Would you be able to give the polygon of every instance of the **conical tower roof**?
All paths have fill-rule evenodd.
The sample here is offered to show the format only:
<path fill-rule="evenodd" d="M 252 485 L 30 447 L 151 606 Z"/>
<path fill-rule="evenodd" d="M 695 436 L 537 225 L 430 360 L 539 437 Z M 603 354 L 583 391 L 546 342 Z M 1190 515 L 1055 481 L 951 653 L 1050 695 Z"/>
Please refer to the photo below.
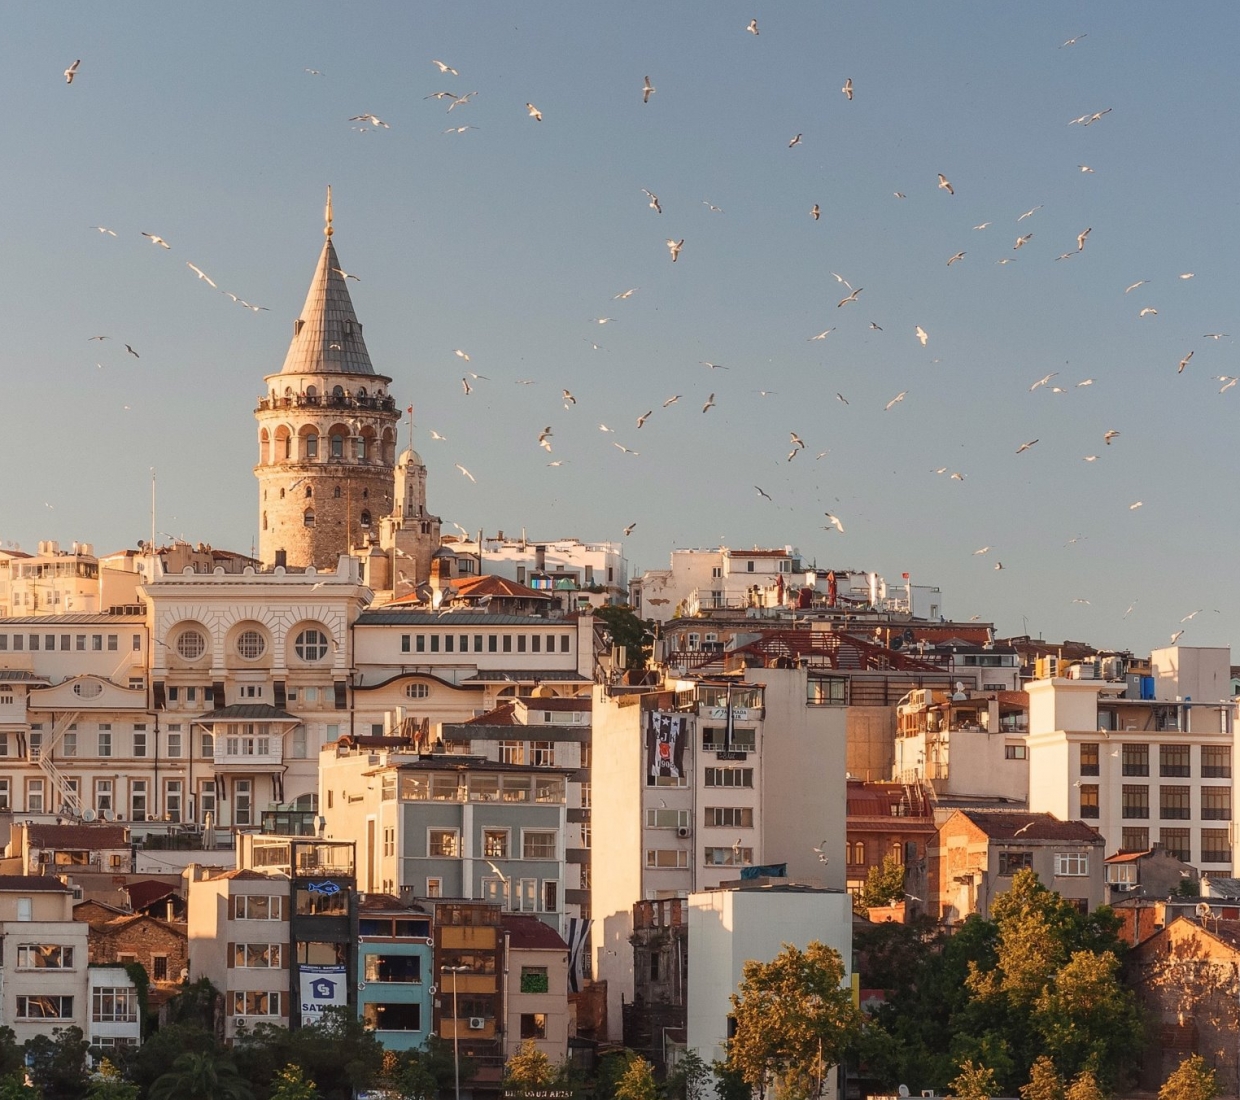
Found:
<path fill-rule="evenodd" d="M 295 329 L 281 372 L 287 374 L 323 373 L 375 375 L 370 359 L 331 237 L 329 223 L 328 234 Z"/>

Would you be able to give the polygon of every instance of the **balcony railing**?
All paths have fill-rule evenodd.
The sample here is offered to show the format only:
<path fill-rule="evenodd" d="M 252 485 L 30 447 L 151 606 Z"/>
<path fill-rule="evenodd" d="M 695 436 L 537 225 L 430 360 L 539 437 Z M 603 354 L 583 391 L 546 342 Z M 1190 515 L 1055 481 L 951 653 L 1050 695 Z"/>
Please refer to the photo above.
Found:
<path fill-rule="evenodd" d="M 287 408 L 319 407 L 329 409 L 368 409 L 382 411 L 396 411 L 395 400 L 389 396 L 384 397 L 348 395 L 313 395 L 296 394 L 291 396 L 265 397 L 258 399 L 258 409 L 262 411 Z"/>
<path fill-rule="evenodd" d="M 216 766 L 248 766 L 260 770 L 265 770 L 278 767 L 283 763 L 283 743 L 279 737 L 217 737 L 215 743 L 213 757 Z"/>

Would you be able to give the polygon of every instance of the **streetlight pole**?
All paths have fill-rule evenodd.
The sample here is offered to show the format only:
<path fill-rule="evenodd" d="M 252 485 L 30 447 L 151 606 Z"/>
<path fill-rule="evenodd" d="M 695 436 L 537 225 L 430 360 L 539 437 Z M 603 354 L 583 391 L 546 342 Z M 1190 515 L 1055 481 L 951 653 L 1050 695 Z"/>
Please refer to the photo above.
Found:
<path fill-rule="evenodd" d="M 441 972 L 451 972 L 453 976 L 453 1039 L 454 1061 L 454 1090 L 455 1100 L 460 1100 L 459 1023 L 457 991 L 457 975 L 470 968 L 461 965 L 441 967 Z"/>

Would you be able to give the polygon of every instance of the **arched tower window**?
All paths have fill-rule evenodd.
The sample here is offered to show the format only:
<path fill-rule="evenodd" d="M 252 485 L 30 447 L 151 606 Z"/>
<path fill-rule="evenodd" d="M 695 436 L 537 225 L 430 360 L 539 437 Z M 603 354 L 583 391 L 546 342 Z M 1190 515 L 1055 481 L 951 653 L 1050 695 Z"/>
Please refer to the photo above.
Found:
<path fill-rule="evenodd" d="M 313 509 L 306 509 L 303 515 L 303 525 L 306 527 L 315 527 L 315 514 Z"/>
<path fill-rule="evenodd" d="M 280 490 L 280 499 L 284 499 L 286 494 L 286 489 L 282 487 Z"/>
<path fill-rule="evenodd" d="M 318 436 L 312 434 L 305 437 L 305 457 L 308 459 L 317 459 L 318 455 Z"/>
<path fill-rule="evenodd" d="M 270 436 L 267 429 L 263 428 L 260 433 L 260 464 L 266 464 L 270 462 Z"/>
<path fill-rule="evenodd" d="M 266 511 L 264 511 L 262 515 L 262 528 L 264 531 L 268 529 L 268 520 Z"/>
<path fill-rule="evenodd" d="M 333 490 L 333 497 L 337 499 L 341 497 L 341 488 L 337 485 Z"/>
<path fill-rule="evenodd" d="M 330 438 L 330 454 L 331 458 L 336 459 L 344 458 L 344 437 L 340 435 L 334 434 Z"/>
<path fill-rule="evenodd" d="M 360 523 L 363 528 L 369 528 L 371 525 L 371 515 L 369 511 L 365 510 L 361 512 Z"/>
<path fill-rule="evenodd" d="M 312 498 L 313 494 L 313 490 L 312 486 L 307 485 L 305 489 L 305 497 L 308 499 Z"/>
<path fill-rule="evenodd" d="M 364 436 L 360 436 L 355 439 L 355 452 L 356 458 L 360 461 L 366 459 L 367 453 L 367 440 Z"/>

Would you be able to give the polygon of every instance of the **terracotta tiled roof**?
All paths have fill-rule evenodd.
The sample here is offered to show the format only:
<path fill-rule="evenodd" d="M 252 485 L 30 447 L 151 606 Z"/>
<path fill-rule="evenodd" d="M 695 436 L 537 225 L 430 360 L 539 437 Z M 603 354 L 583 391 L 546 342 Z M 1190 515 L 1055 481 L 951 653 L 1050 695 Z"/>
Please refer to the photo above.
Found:
<path fill-rule="evenodd" d="M 130 883 L 125 887 L 129 897 L 131 907 L 135 910 L 143 909 L 156 902 L 178 894 L 178 888 L 174 885 L 156 880 L 143 880 Z"/>
<path fill-rule="evenodd" d="M 107 824 L 91 825 L 57 825 L 33 824 L 26 827 L 29 845 L 34 848 L 57 850 L 103 850 L 128 848 L 125 826 Z"/>
<path fill-rule="evenodd" d="M 1052 840 L 1083 842 L 1100 841 L 1100 837 L 1097 831 L 1080 821 L 1062 821 L 1048 813 L 1032 813 L 1017 811 L 1005 811 L 961 810 L 961 813 L 993 840 L 1010 840 L 1020 838 L 1031 840 Z"/>
<path fill-rule="evenodd" d="M 1105 859 L 1105 864 L 1119 864 L 1133 862 L 1142 858 L 1150 854 L 1152 850 L 1147 848 L 1147 850 L 1131 852 L 1120 852 Z"/>
<path fill-rule="evenodd" d="M 536 590 L 501 576 L 493 574 L 484 574 L 479 576 L 462 578 L 455 581 L 454 587 L 458 596 L 474 599 L 487 596 L 547 600 L 553 599 L 548 593 Z"/>
<path fill-rule="evenodd" d="M 506 703 L 486 713 L 467 720 L 460 724 L 467 725 L 510 726 L 518 725 L 515 716 L 516 705 L 512 703 Z"/>
<path fill-rule="evenodd" d="M 522 915 L 504 914 L 502 918 L 502 930 L 509 935 L 510 947 L 517 949 L 568 950 L 568 945 L 556 931 L 536 917 Z"/>

